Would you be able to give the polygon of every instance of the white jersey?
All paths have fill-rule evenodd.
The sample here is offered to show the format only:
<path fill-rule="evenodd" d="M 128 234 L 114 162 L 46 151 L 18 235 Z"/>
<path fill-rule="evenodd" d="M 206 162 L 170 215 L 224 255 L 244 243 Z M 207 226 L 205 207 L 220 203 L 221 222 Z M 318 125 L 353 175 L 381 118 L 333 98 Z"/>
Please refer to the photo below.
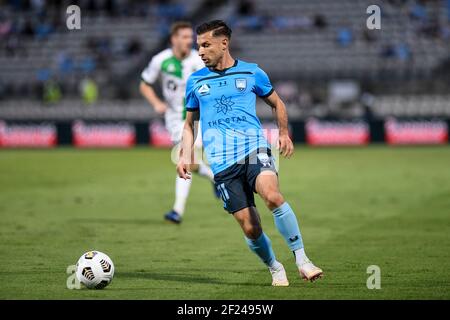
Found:
<path fill-rule="evenodd" d="M 171 136 L 172 141 L 175 143 L 179 142 L 181 139 L 185 115 L 185 90 L 187 80 L 192 73 L 203 68 L 204 64 L 196 50 L 192 50 L 188 56 L 182 60 L 177 59 L 174 55 L 172 49 L 168 48 L 159 53 L 153 57 L 148 66 L 144 70 L 141 75 L 141 80 L 152 86 L 159 78 L 162 82 L 163 96 L 168 108 L 165 113 L 165 125 Z"/>
<path fill-rule="evenodd" d="M 172 49 L 168 48 L 154 56 L 146 68 L 141 75 L 142 80 L 147 84 L 152 85 L 160 78 L 162 82 L 162 86 L 164 99 L 168 106 L 169 112 L 174 111 L 182 115 L 184 111 L 184 99 L 186 83 L 189 76 L 194 72 L 204 67 L 204 65 L 196 50 L 191 50 L 190 54 L 182 60 L 177 59 L 174 55 Z"/>

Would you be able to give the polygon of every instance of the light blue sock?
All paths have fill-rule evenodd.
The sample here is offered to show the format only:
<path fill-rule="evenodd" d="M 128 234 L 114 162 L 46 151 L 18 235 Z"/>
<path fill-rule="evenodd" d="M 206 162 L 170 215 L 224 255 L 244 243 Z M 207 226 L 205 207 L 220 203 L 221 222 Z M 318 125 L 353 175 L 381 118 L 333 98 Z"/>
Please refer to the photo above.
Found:
<path fill-rule="evenodd" d="M 284 238 L 290 249 L 293 251 L 303 248 L 303 243 L 301 234 L 299 228 L 298 222 L 295 214 L 287 202 L 284 202 L 281 206 L 273 210 L 273 214 L 276 227 L 280 233 Z"/>
<path fill-rule="evenodd" d="M 262 261 L 264 263 L 269 267 L 273 267 L 276 260 L 274 252 L 271 245 L 271 241 L 264 232 L 263 232 L 258 239 L 254 240 L 244 237 L 251 251 L 253 251 Z"/>

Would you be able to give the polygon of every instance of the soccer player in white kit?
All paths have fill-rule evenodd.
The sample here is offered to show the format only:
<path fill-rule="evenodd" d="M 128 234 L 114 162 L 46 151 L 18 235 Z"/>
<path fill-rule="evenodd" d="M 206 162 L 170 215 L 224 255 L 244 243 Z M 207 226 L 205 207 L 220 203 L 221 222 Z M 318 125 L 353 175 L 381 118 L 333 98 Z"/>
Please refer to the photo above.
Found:
<path fill-rule="evenodd" d="M 192 49 L 193 43 L 193 32 L 192 25 L 188 22 L 180 21 L 182 22 L 176 22 L 171 26 L 170 35 L 171 48 L 166 49 L 154 56 L 141 75 L 140 92 L 153 107 L 158 114 L 164 114 L 166 128 L 170 134 L 173 144 L 177 145 L 181 140 L 185 117 L 185 92 L 186 82 L 189 76 L 194 72 L 205 67 L 196 50 Z M 175 201 L 172 210 L 165 214 L 164 218 L 169 221 L 175 223 L 180 223 L 185 210 L 185 207 L 191 185 L 191 180 L 186 180 L 176 176 Z M 213 183 L 213 174 L 209 166 L 203 163 L 201 159 L 196 159 L 198 164 L 193 168 L 199 175 L 207 178 Z M 153 86 L 157 80 L 161 80 L 164 101 L 159 98 L 154 89 Z M 201 140 L 198 137 L 196 147 L 201 147 Z M 213 187 L 216 197 L 219 197 L 215 188 Z"/>

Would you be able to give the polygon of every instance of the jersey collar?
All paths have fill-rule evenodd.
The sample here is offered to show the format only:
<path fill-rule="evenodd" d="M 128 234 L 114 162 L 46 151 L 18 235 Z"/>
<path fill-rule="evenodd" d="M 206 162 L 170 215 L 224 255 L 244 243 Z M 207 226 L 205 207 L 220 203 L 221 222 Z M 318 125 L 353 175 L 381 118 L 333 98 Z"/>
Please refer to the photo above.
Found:
<path fill-rule="evenodd" d="M 234 66 L 232 66 L 228 68 L 226 68 L 222 70 L 217 70 L 213 68 L 209 68 L 210 71 L 213 72 L 217 73 L 222 75 L 223 74 L 228 70 L 237 66 L 238 62 L 238 59 L 235 59 L 235 61 L 233 65 Z"/>

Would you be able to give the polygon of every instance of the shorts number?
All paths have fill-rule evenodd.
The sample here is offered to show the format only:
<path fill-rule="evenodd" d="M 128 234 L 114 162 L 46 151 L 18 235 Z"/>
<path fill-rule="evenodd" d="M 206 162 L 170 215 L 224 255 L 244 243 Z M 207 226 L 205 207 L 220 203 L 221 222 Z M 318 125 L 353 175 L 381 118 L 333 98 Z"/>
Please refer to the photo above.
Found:
<path fill-rule="evenodd" d="M 221 194 L 223 201 L 225 202 L 230 199 L 228 192 L 226 189 L 225 185 L 224 183 L 217 185 L 217 189 Z"/>

